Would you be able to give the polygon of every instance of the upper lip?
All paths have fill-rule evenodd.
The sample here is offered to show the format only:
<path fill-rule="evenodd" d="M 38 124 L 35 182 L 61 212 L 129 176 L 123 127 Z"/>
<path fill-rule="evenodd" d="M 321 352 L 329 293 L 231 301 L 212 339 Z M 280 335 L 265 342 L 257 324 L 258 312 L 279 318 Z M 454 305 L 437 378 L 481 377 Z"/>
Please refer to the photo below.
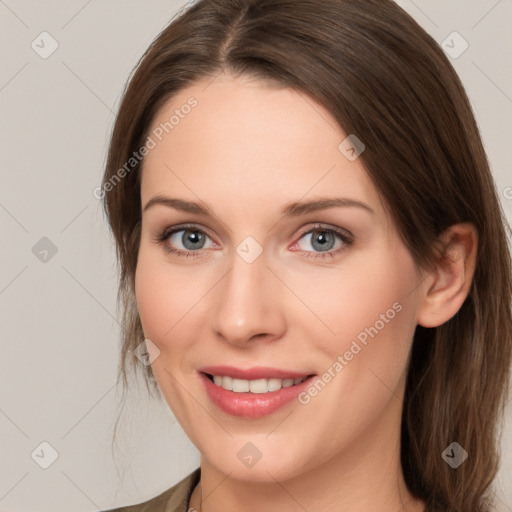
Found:
<path fill-rule="evenodd" d="M 230 366 L 210 366 L 199 368 L 198 371 L 212 375 L 221 376 L 226 376 L 238 379 L 251 380 L 277 378 L 281 379 L 292 378 L 300 378 L 312 375 L 311 373 L 307 373 L 290 370 L 281 369 L 269 367 L 256 367 L 243 369 Z"/>

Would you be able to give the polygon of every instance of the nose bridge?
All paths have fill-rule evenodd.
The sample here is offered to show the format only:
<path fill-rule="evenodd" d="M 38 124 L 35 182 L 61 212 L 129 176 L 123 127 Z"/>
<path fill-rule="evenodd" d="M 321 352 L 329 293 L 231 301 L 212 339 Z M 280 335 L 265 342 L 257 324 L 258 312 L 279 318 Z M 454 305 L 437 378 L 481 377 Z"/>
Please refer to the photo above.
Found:
<path fill-rule="evenodd" d="M 236 344 L 242 344 L 257 335 L 265 335 L 279 336 L 284 325 L 283 313 L 278 306 L 279 302 L 275 292 L 274 277 L 267 267 L 267 260 L 261 248 L 257 247 L 253 241 L 245 239 L 236 249 L 232 256 L 230 263 L 230 270 L 217 288 L 211 322 L 212 329 L 227 341 Z"/>

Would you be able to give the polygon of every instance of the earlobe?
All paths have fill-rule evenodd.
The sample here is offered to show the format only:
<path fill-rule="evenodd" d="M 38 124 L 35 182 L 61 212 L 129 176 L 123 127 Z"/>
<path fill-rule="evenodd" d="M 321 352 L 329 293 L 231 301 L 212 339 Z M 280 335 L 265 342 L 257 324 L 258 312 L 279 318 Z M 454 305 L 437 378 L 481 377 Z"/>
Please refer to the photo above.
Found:
<path fill-rule="evenodd" d="M 435 268 L 424 282 L 424 295 L 418 310 L 417 323 L 424 327 L 436 327 L 446 322 L 456 314 L 465 300 L 469 292 L 475 271 L 478 242 L 478 236 L 477 231 L 473 224 L 467 223 L 462 223 L 451 226 L 441 235 L 439 240 L 444 250 L 439 253 Z"/>

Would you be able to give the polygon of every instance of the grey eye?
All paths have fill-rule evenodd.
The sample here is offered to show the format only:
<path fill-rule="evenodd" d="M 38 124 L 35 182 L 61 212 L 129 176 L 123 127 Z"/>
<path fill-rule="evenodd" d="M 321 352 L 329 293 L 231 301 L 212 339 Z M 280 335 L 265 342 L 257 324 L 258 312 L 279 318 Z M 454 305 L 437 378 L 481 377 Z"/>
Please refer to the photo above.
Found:
<path fill-rule="evenodd" d="M 309 238 L 309 242 L 315 251 L 322 252 L 328 251 L 334 248 L 336 242 L 336 238 L 341 238 L 336 233 L 328 230 L 320 229 L 316 229 L 318 230 L 313 230 L 303 235 L 299 242 L 299 247 L 303 250 L 308 251 L 308 249 L 301 246 L 301 241 Z"/>
<path fill-rule="evenodd" d="M 207 238 L 209 238 L 206 234 L 198 230 L 186 229 L 182 229 L 172 234 L 169 238 L 170 243 L 174 246 L 178 246 L 178 249 L 182 249 L 179 246 L 180 242 L 184 249 L 193 251 L 203 249 Z"/>

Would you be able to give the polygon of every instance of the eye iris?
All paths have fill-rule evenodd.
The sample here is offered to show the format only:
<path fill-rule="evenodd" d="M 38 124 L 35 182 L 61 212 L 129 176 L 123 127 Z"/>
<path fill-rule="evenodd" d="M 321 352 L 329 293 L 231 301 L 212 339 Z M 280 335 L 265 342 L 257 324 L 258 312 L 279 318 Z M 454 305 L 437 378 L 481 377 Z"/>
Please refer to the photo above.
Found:
<path fill-rule="evenodd" d="M 312 240 L 312 246 L 316 249 L 321 251 L 325 251 L 330 249 L 334 246 L 335 240 L 333 234 L 327 231 L 318 231 L 316 230 L 311 232 Z M 319 240 L 319 244 L 315 243 Z"/>
<path fill-rule="evenodd" d="M 184 230 L 182 237 L 182 242 L 184 247 L 188 249 L 200 249 L 204 243 L 204 234 L 198 231 Z M 191 245 L 188 245 L 190 241 Z"/>

